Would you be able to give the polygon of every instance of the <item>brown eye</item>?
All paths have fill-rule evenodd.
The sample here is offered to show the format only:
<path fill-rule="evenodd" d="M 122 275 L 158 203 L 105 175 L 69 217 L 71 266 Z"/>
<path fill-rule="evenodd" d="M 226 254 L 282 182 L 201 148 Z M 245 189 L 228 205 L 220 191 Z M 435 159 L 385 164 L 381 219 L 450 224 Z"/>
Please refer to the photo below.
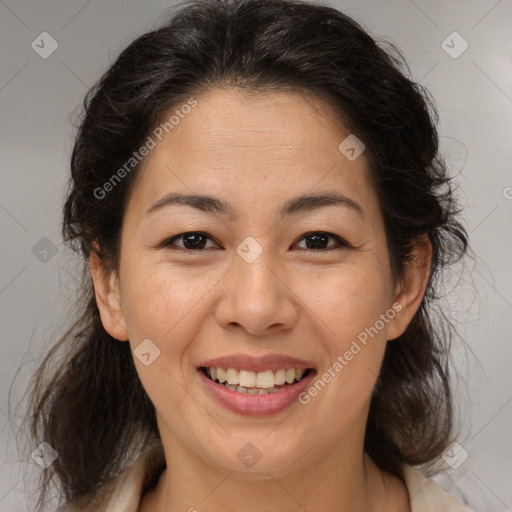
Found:
<path fill-rule="evenodd" d="M 347 242 L 340 237 L 331 233 L 323 232 L 319 231 L 317 232 L 310 232 L 305 235 L 300 239 L 306 241 L 306 245 L 305 249 L 314 251 L 318 252 L 332 250 L 350 246 Z M 328 243 L 330 238 L 336 240 L 337 244 L 329 247 Z"/>
<path fill-rule="evenodd" d="M 176 246 L 176 247 L 191 251 L 199 251 L 204 250 L 208 240 L 211 240 L 211 238 L 205 234 L 201 232 L 187 232 L 175 236 L 165 241 L 162 245 L 164 247 Z M 182 246 L 174 244 L 175 241 L 180 239 L 184 242 Z"/>
<path fill-rule="evenodd" d="M 186 232 L 175 236 L 163 242 L 160 247 L 187 251 L 190 252 L 201 252 L 206 249 L 212 247 L 206 247 L 208 241 L 212 241 L 211 237 L 202 232 Z M 317 231 L 319 232 L 310 232 L 304 235 L 300 240 L 305 240 L 306 247 L 300 249 L 316 252 L 324 252 L 336 249 L 351 247 L 345 240 L 338 236 L 327 232 Z M 329 238 L 338 242 L 334 245 L 329 245 Z M 174 243 L 180 239 L 181 244 Z"/>

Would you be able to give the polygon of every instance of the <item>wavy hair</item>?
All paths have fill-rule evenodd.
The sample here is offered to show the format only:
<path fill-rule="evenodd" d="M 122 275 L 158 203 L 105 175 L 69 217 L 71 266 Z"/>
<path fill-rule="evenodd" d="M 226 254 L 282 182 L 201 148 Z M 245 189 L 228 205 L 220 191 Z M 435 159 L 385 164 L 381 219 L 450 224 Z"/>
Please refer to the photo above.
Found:
<path fill-rule="evenodd" d="M 467 251 L 467 234 L 457 218 L 459 211 L 439 146 L 436 108 L 427 90 L 412 80 L 404 57 L 392 43 L 374 40 L 358 23 L 340 11 L 326 5 L 298 0 L 194 0 L 180 4 L 157 28 L 138 37 L 121 54 L 86 95 L 70 163 L 71 174 L 63 212 L 62 232 L 65 242 L 83 257 L 83 280 L 74 323 L 45 356 L 30 384 L 29 429 L 37 445 L 43 439 L 59 453 L 57 460 L 42 474 L 38 510 L 42 510 L 51 483 L 57 479 L 65 504 L 91 498 L 104 483 L 117 476 L 130 459 L 159 439 L 155 410 L 138 378 L 129 345 L 113 339 L 102 326 L 87 265 L 95 240 L 99 245 L 98 254 L 108 268 L 117 269 L 123 213 L 138 165 L 99 200 L 95 194 L 132 155 L 167 114 L 193 96 L 214 87 L 234 87 L 251 92 L 287 91 L 311 94 L 328 102 L 335 117 L 363 142 L 382 211 L 393 274 L 399 280 L 407 266 L 415 241 L 426 235 L 432 244 L 431 276 L 421 305 L 403 335 L 387 344 L 382 369 L 372 396 L 364 448 L 381 469 L 400 476 L 403 464 L 424 465 L 438 457 L 453 438 L 454 417 L 448 365 L 452 327 L 447 318 L 433 317 L 431 305 L 438 299 L 436 284 L 441 274 Z M 155 484 L 160 466 L 147 475 L 144 491 Z"/>

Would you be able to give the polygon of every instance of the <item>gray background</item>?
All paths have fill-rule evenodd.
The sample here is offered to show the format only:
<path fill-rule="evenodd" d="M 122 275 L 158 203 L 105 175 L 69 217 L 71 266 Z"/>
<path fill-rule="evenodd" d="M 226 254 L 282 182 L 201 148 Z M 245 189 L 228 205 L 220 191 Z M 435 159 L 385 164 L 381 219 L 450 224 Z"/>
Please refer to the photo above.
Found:
<path fill-rule="evenodd" d="M 512 425 L 511 342 L 512 289 L 511 264 L 512 232 L 510 228 L 512 201 L 511 147 L 512 123 L 511 50 L 512 2 L 503 0 L 462 1 L 355 0 L 330 2 L 360 22 L 373 35 L 394 42 L 404 52 L 415 80 L 420 81 L 431 91 L 440 113 L 440 136 L 452 173 L 457 175 L 460 198 L 465 208 L 465 222 L 475 256 L 446 286 L 458 285 L 443 305 L 458 321 L 458 335 L 469 343 L 469 351 L 456 339 L 455 359 L 460 379 L 455 382 L 463 422 L 459 444 L 469 455 L 462 465 L 437 480 L 452 492 L 468 498 L 475 509 L 488 512 L 512 510 L 512 482 L 510 429 Z M 87 90 L 127 44 L 140 33 L 153 27 L 169 3 L 161 1 L 26 1 L 0 0 L 1 68 L 0 83 L 2 182 L 0 193 L 0 218 L 3 248 L 0 272 L 1 341 L 0 376 L 0 511 L 27 511 L 25 492 L 33 495 L 34 483 L 28 477 L 42 470 L 32 459 L 21 460 L 14 436 L 24 439 L 24 432 L 19 430 L 21 409 L 14 409 L 8 420 L 8 392 L 15 408 L 39 359 L 61 330 L 67 304 L 72 300 L 76 262 L 61 242 L 59 222 L 73 132 L 69 117 Z M 44 60 L 30 44 L 46 31 L 59 43 L 56 51 Z M 470 46 L 455 59 L 442 48 L 442 42 L 456 30 Z M 461 41 L 451 36 L 447 42 L 455 53 L 461 50 Z"/>

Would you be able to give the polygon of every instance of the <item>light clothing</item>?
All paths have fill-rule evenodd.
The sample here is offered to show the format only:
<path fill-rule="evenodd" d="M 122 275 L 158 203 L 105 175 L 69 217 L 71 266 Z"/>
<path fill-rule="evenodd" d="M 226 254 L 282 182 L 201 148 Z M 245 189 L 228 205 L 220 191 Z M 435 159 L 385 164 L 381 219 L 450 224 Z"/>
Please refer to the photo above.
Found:
<path fill-rule="evenodd" d="M 136 512 L 138 508 L 142 495 L 147 466 L 150 460 L 154 463 L 157 460 L 162 460 L 163 450 L 160 444 L 140 456 L 133 465 L 124 470 L 119 476 L 101 487 L 93 504 L 86 507 L 71 506 L 61 508 L 56 512 Z M 411 501 L 411 512 L 473 512 L 471 509 L 461 504 L 452 496 L 444 491 L 432 480 L 428 478 L 411 466 L 405 466 L 404 473 L 404 479 Z"/>

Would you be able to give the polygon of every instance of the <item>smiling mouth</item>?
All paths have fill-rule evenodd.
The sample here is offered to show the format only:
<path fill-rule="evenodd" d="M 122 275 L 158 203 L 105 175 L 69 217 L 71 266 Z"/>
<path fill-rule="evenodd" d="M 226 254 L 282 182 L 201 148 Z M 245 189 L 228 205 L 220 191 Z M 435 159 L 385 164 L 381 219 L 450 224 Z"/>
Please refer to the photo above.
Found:
<path fill-rule="evenodd" d="M 256 372 L 231 368 L 211 367 L 200 367 L 200 370 L 211 380 L 218 384 L 223 386 L 228 389 L 242 394 L 253 395 L 264 395 L 281 391 L 298 383 L 310 373 L 313 369 L 288 369 L 268 370 Z"/>

